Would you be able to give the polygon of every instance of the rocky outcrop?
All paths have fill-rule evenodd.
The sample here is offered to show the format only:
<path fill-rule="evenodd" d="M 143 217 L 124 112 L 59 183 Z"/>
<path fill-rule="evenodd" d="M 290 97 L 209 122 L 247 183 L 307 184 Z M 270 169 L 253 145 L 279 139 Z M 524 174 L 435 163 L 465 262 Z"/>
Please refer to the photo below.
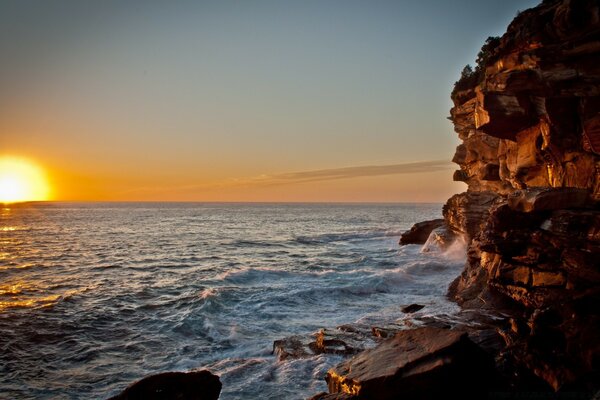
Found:
<path fill-rule="evenodd" d="M 400 238 L 399 243 L 400 245 L 415 244 L 424 244 L 427 240 L 434 229 L 442 227 L 445 224 L 444 219 L 435 219 L 417 223 L 409 230 L 403 233 Z"/>
<path fill-rule="evenodd" d="M 451 119 L 461 141 L 452 160 L 460 166 L 453 179 L 467 183 L 468 191 L 450 198 L 443 210 L 446 223 L 454 231 L 465 236 L 468 244 L 468 262 L 462 274 L 451 286 L 449 295 L 465 307 L 499 309 L 512 315 L 512 322 L 502 331 L 506 341 L 505 358 L 539 377 L 555 390 L 589 390 L 597 387 L 599 374 L 600 340 L 592 338 L 600 329 L 597 302 L 600 291 L 600 265 L 596 259 L 600 253 L 600 18 L 600 3 L 593 0 L 547 0 L 537 7 L 520 13 L 477 69 L 477 79 L 468 76 L 458 83 L 452 97 Z"/>
<path fill-rule="evenodd" d="M 169 372 L 148 376 L 134 383 L 128 387 L 120 394 L 108 400 L 170 400 L 174 399 L 197 400 L 218 400 L 222 386 L 219 377 L 206 370 L 185 373 L 183 372 Z"/>
<path fill-rule="evenodd" d="M 494 385 L 494 376 L 493 359 L 470 340 L 465 332 L 434 328 L 420 328 L 411 330 L 402 331 L 373 349 L 364 351 L 357 356 L 340 364 L 328 372 L 326 379 L 330 393 L 344 393 L 362 399 L 376 399 L 380 400 L 404 398 L 415 399 L 428 399 L 450 396 L 458 398 L 484 398 Z"/>
<path fill-rule="evenodd" d="M 303 358 L 321 354 L 327 354 L 350 355 L 357 353 L 374 344 L 371 339 L 370 330 L 368 327 L 351 326 L 343 325 L 333 329 L 322 329 L 315 333 L 309 337 L 297 335 L 274 341 L 273 346 L 273 352 L 280 361 L 290 358 Z"/>
<path fill-rule="evenodd" d="M 465 69 L 452 94 L 451 119 L 461 141 L 452 160 L 460 166 L 453 179 L 467 183 L 468 191 L 451 197 L 443 208 L 444 223 L 426 221 L 407 232 L 401 243 L 423 243 L 427 231 L 428 243 L 441 248 L 452 237 L 465 241 L 468 260 L 462 273 L 450 286 L 448 295 L 476 318 L 492 314 L 486 329 L 459 328 L 451 321 L 429 321 L 433 324 L 409 324 L 372 327 L 372 335 L 382 340 L 376 347 L 364 351 L 327 372 L 329 394 L 318 395 L 314 399 L 375 399 L 455 397 L 460 398 L 486 398 L 490 391 L 500 392 L 501 397 L 511 397 L 511 392 L 529 392 L 550 399 L 558 391 L 579 398 L 591 398 L 600 388 L 600 261 L 600 52 L 600 3 L 596 0 L 545 0 L 539 6 L 519 13 L 501 38 L 489 38 L 478 57 L 478 67 Z"/>

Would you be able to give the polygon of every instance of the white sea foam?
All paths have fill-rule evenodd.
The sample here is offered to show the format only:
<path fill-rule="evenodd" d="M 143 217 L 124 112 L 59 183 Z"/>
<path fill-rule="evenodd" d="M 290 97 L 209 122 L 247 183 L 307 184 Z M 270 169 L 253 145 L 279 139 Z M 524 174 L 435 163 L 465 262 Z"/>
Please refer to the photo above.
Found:
<path fill-rule="evenodd" d="M 0 392 L 13 399 L 25 392 L 36 398 L 107 398 L 147 373 L 208 367 L 219 374 L 224 385 L 221 399 L 304 398 L 327 389 L 323 377 L 328 368 L 340 361 L 340 356 L 324 355 L 280 362 L 271 353 L 273 341 L 293 334 L 303 335 L 355 321 L 376 322 L 403 318 L 399 305 L 415 303 L 426 304 L 425 313 L 452 312 L 445 295 L 447 286 L 460 271 L 460 245 L 444 253 L 421 254 L 417 246 L 396 247 L 399 233 L 417 221 L 438 217 L 442 206 L 358 205 L 232 205 L 199 204 L 181 205 L 117 204 L 79 207 L 68 204 L 31 210 L 23 207 L 7 218 L 6 226 L 35 226 L 29 229 L 2 232 L 3 286 L 18 288 L 5 291 L 0 316 L 0 335 L 6 344 L 0 354 L 0 362 L 8 373 L 0 376 Z M 51 308 L 37 307 L 46 299 L 55 299 Z M 60 369 L 52 359 L 61 359 Z"/>

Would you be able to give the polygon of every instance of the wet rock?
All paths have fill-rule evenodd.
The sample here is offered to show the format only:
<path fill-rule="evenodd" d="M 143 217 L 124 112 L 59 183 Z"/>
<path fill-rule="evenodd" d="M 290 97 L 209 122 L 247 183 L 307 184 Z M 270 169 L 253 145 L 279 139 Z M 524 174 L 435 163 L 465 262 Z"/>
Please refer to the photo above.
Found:
<path fill-rule="evenodd" d="M 299 335 L 277 340 L 274 341 L 272 353 L 277 356 L 278 360 L 282 361 L 290 358 L 294 359 L 308 357 L 315 354 L 308 348 L 310 341 L 304 337 Z"/>
<path fill-rule="evenodd" d="M 401 310 L 403 313 L 413 313 L 418 311 L 424 308 L 426 306 L 418 304 L 414 303 L 415 304 L 412 304 L 402 307 Z"/>
<path fill-rule="evenodd" d="M 313 353 L 316 354 L 336 354 L 345 355 L 356 354 L 364 349 L 364 337 L 357 333 L 340 331 L 333 332 L 323 329 L 315 334 L 315 341 L 308 344 Z"/>
<path fill-rule="evenodd" d="M 386 324 L 382 326 L 373 326 L 371 329 L 372 335 L 376 338 L 380 339 L 384 339 L 393 336 L 398 332 L 407 328 L 407 326 L 411 326 L 412 321 L 402 321 L 405 323 L 394 323 Z"/>
<path fill-rule="evenodd" d="M 413 244 L 424 244 L 427 240 L 431 232 L 431 231 L 444 225 L 444 219 L 435 219 L 417 223 L 408 231 L 405 232 L 401 235 L 399 243 L 400 245 Z"/>
<path fill-rule="evenodd" d="M 442 252 L 448 250 L 453 243 L 457 240 L 457 235 L 453 232 L 444 226 L 435 229 L 430 233 L 429 237 L 426 242 L 423 246 L 421 250 L 422 253 L 437 252 Z"/>
<path fill-rule="evenodd" d="M 344 393 L 356 396 L 361 399 L 395 399 L 400 398 L 423 399 L 454 395 L 463 398 L 477 398 L 486 394 L 491 387 L 494 376 L 492 358 L 470 340 L 465 332 L 431 328 L 418 328 L 397 333 L 394 337 L 383 342 L 373 349 L 367 350 L 331 369 L 326 378 L 330 393 Z"/>
<path fill-rule="evenodd" d="M 148 376 L 134 383 L 128 387 L 120 394 L 111 398 L 110 400 L 171 400 L 175 399 L 190 400 L 214 400 L 218 399 L 222 386 L 218 376 L 214 375 L 205 369 L 201 371 L 187 372 L 169 372 Z"/>
<path fill-rule="evenodd" d="M 310 357 L 319 354 L 352 355 L 374 345 L 373 338 L 370 327 L 355 325 L 343 325 L 335 329 L 322 329 L 312 335 L 303 336 L 297 335 L 274 341 L 273 346 L 273 353 L 281 360 Z"/>

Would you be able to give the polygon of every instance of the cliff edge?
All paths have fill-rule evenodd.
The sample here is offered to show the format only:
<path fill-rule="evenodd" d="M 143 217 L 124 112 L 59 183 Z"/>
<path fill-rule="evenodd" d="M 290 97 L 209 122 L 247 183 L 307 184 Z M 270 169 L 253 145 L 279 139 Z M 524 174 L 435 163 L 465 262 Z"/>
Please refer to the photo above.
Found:
<path fill-rule="evenodd" d="M 462 398 L 519 398 L 519 393 L 538 398 L 598 398 L 600 384 L 600 4 L 597 0 L 545 0 L 542 4 L 518 14 L 502 37 L 489 37 L 478 55 L 476 68 L 466 66 L 451 95 L 454 105 L 449 116 L 461 141 L 452 160 L 460 166 L 453 179 L 467 183 L 468 190 L 449 199 L 442 210 L 445 219 L 421 222 L 401 236 L 400 244 L 422 243 L 443 248 L 458 239 L 467 245 L 467 261 L 463 272 L 450 286 L 448 295 L 462 306 L 462 322 L 438 321 L 395 333 L 393 337 L 329 370 L 327 378 L 330 393 L 317 394 L 313 399 L 376 399 L 457 397 Z"/>
<path fill-rule="evenodd" d="M 444 217 L 449 230 L 467 239 L 468 262 L 462 274 L 451 286 L 449 295 L 465 308 L 500 309 L 511 317 L 501 333 L 507 344 L 502 355 L 517 367 L 531 372 L 556 390 L 594 390 L 600 381 L 600 316 L 600 95 L 600 3 L 596 0 L 546 1 L 534 8 L 519 13 L 501 38 L 489 38 L 479 55 L 476 69 L 466 67 L 452 94 L 451 121 L 462 142 L 457 148 L 453 161 L 460 166 L 453 178 L 468 184 L 468 190 L 449 199 L 444 208 Z"/>

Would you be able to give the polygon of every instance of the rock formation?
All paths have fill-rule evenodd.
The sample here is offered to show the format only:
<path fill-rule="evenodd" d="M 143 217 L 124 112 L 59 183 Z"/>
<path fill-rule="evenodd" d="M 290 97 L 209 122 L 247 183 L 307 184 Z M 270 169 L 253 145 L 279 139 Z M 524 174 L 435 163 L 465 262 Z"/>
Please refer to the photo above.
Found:
<path fill-rule="evenodd" d="M 459 331 L 425 327 L 411 330 L 400 331 L 392 338 L 373 349 L 367 350 L 329 370 L 326 379 L 331 393 L 339 392 L 365 399 L 389 400 L 402 398 L 415 399 L 430 399 L 442 397 L 471 398 L 475 399 L 485 397 L 489 388 L 493 386 L 494 377 L 493 358 L 469 339 L 467 333 Z M 465 387 L 471 388 L 467 394 Z"/>
<path fill-rule="evenodd" d="M 171 400 L 175 399 L 196 400 L 218 400 L 222 386 L 219 377 L 206 370 L 185 373 L 183 372 L 166 372 L 148 376 L 132 384 L 118 395 L 108 400 Z"/>
<path fill-rule="evenodd" d="M 518 15 L 478 69 L 477 81 L 468 76 L 458 82 L 452 96 L 451 120 L 462 142 L 452 160 L 461 167 L 453 177 L 468 184 L 468 191 L 450 198 L 444 209 L 444 216 L 450 229 L 466 236 L 468 243 L 468 261 L 464 272 L 451 286 L 450 295 L 465 307 L 509 307 L 515 320 L 504 333 L 507 341 L 507 353 L 514 363 L 528 369 L 556 390 L 591 388 L 598 379 L 600 340 L 596 338 L 600 328 L 598 301 L 600 296 L 600 211 L 598 205 L 600 198 L 600 3 L 592 0 L 547 1 Z"/>
<path fill-rule="evenodd" d="M 413 244 L 424 244 L 429 237 L 432 231 L 443 226 L 444 224 L 444 219 L 435 219 L 433 220 L 425 221 L 417 223 L 408 231 L 405 232 L 401 235 L 399 243 L 400 245 Z"/>
<path fill-rule="evenodd" d="M 451 96 L 454 104 L 450 118 L 461 141 L 452 160 L 460 166 L 453 179 L 467 183 L 468 190 L 449 199 L 443 209 L 445 227 L 433 227 L 427 222 L 417 226 L 402 238 L 418 237 L 421 244 L 424 229 L 441 238 L 451 234 L 467 243 L 467 261 L 464 271 L 450 286 L 449 295 L 466 310 L 496 314 L 501 317 L 494 327 L 504 341 L 492 350 L 499 387 L 488 386 L 488 391 L 513 392 L 577 392 L 577 398 L 590 398 L 600 387 L 600 144 L 600 2 L 596 0 L 545 0 L 540 6 L 519 13 L 501 38 L 489 38 L 478 57 L 478 67 L 465 69 Z M 328 376 L 330 394 L 315 398 L 427 398 L 432 386 L 453 387 L 451 383 L 412 362 L 422 357 L 423 366 L 436 362 L 440 349 L 422 344 L 439 337 L 455 338 L 462 337 L 451 329 L 414 338 L 425 331 L 402 332 L 331 370 Z M 465 385 L 460 397 L 481 396 L 480 387 Z M 383 389 L 369 389 L 378 379 L 387 383 Z M 427 382 L 415 393 L 410 382 Z M 488 364 L 474 356 L 474 362 L 486 370 Z M 413 351 L 422 351 L 417 358 L 409 360 Z M 394 347 L 404 349 L 394 358 Z M 380 338 L 388 336 L 387 331 L 381 330 Z M 406 239 L 400 243 L 418 242 Z"/>

